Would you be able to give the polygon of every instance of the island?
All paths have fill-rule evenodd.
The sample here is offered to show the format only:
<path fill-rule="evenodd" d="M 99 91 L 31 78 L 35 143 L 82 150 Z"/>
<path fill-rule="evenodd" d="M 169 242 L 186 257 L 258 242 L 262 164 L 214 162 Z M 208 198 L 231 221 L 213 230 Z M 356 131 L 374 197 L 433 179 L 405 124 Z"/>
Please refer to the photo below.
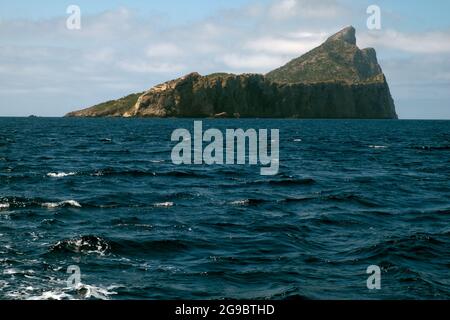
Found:
<path fill-rule="evenodd" d="M 117 100 L 113 100 L 85 109 L 68 113 L 66 117 L 155 117 L 159 118 L 174 117 L 205 118 L 295 118 L 310 119 L 314 118 L 325 119 L 397 119 L 395 105 L 385 76 L 378 62 L 376 52 L 373 48 L 359 49 L 356 43 L 356 30 L 350 26 L 331 36 L 320 46 L 281 67 L 266 74 L 242 74 L 216 73 L 204 76 L 194 72 L 177 79 L 157 85 L 145 92 L 132 94 Z"/>

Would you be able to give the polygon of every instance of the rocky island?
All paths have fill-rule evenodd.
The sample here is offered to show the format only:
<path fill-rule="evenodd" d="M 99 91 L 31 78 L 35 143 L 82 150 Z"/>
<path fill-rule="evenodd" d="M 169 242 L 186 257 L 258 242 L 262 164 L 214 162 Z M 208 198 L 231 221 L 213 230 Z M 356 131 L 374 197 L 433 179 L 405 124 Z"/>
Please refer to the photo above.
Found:
<path fill-rule="evenodd" d="M 264 75 L 258 74 L 239 74 L 217 73 L 205 76 L 195 73 L 158 85 L 145 92 L 133 94 L 123 98 L 106 102 L 89 108 L 67 114 L 68 117 L 218 117 L 222 118 L 243 117 L 282 118 L 323 118 L 336 119 L 340 118 L 369 119 L 396 119 L 397 116 L 387 81 L 377 60 L 376 52 L 373 48 L 359 49 L 356 44 L 355 28 L 347 27 L 329 38 L 325 43 L 302 56 L 291 61 L 285 65 Z"/>

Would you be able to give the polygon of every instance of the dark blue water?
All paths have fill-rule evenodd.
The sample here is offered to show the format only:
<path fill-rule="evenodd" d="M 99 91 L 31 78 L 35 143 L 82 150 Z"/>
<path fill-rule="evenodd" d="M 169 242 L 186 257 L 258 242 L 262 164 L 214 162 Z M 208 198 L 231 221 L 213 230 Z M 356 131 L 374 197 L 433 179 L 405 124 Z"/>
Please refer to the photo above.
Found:
<path fill-rule="evenodd" d="M 450 299 L 450 121 L 361 121 L 273 120 L 204 120 L 204 127 L 229 128 L 280 128 L 280 173 L 276 176 L 259 176 L 259 166 L 174 166 L 170 160 L 171 147 L 170 136 L 175 127 L 193 129 L 193 120 L 111 119 L 37 119 L 0 118 L 0 299 L 82 298 L 137 299 L 305 298 L 314 299 Z M 366 286 L 368 265 L 379 265 L 382 271 L 382 290 L 369 291 Z M 76 290 L 67 287 L 67 267 L 75 264 L 81 269 L 81 283 Z"/>

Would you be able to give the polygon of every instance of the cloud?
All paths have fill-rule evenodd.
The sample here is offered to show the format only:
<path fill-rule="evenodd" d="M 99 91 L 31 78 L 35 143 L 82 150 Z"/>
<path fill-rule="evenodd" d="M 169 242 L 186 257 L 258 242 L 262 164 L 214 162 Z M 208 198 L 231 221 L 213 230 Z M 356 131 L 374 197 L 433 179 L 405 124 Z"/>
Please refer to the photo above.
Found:
<path fill-rule="evenodd" d="M 137 73 L 174 73 L 182 71 L 185 67 L 180 64 L 174 64 L 165 62 L 161 63 L 154 63 L 146 61 L 123 61 L 118 64 L 121 69 L 128 72 Z"/>
<path fill-rule="evenodd" d="M 172 43 L 156 43 L 158 44 L 153 44 L 148 46 L 146 49 L 146 55 L 149 57 L 174 57 L 182 55 L 182 51 L 176 44 Z"/>
<path fill-rule="evenodd" d="M 244 70 L 256 72 L 261 70 L 265 70 L 269 71 L 271 69 L 281 65 L 285 61 L 281 58 L 276 56 L 267 55 L 263 54 L 251 54 L 247 55 L 243 54 L 235 54 L 234 53 L 225 55 L 219 59 L 224 62 L 226 66 L 232 69 L 237 70 Z"/>
<path fill-rule="evenodd" d="M 115 51 L 113 49 L 109 48 L 99 48 L 101 49 L 97 49 L 87 52 L 84 56 L 87 61 L 89 61 L 97 63 L 108 63 L 114 60 L 115 55 Z"/>
<path fill-rule="evenodd" d="M 378 33 L 364 33 L 359 41 L 365 45 L 378 48 L 382 47 L 412 53 L 424 53 L 431 54 L 450 53 L 450 30 L 446 32 L 436 31 L 413 33 L 407 33 L 398 31 L 391 29 Z"/>
<path fill-rule="evenodd" d="M 269 17 L 276 20 L 282 20 L 301 17 L 305 18 L 332 18 L 344 13 L 344 7 L 336 1 L 332 0 L 312 1 L 314 0 L 281 0 L 279 1 L 275 1 L 269 8 Z"/>
<path fill-rule="evenodd" d="M 450 54 L 446 55 L 435 55 L 421 54 L 408 57 L 398 58 L 382 61 L 383 67 L 392 85 L 401 87 L 405 87 L 410 89 L 420 87 L 430 87 L 434 86 L 445 85 L 450 89 Z M 450 97 L 450 90 L 446 90 L 445 94 Z"/>
<path fill-rule="evenodd" d="M 295 0 L 283 0 L 281 1 L 276 3 L 271 6 L 270 11 L 270 15 L 275 18 L 277 19 L 281 19 L 295 15 L 295 10 L 297 5 L 297 1 Z"/>
<path fill-rule="evenodd" d="M 316 33 L 296 33 L 298 34 L 291 33 L 292 37 L 264 37 L 252 40 L 251 40 L 244 45 L 244 48 L 255 51 L 285 55 L 300 55 L 320 45 L 324 40 L 324 34 L 320 32 Z"/>

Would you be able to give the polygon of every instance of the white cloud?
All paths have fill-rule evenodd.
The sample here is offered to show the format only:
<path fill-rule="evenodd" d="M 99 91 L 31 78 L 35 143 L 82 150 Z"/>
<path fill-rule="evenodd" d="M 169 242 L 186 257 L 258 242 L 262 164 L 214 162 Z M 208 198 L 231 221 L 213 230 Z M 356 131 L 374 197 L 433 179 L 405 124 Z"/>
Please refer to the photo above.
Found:
<path fill-rule="evenodd" d="M 282 0 L 278 2 L 274 4 L 273 4 L 269 11 L 271 16 L 277 19 L 281 19 L 295 15 L 295 10 L 297 5 L 297 1 L 295 0 Z"/>
<path fill-rule="evenodd" d="M 265 37 L 249 41 L 244 47 L 251 50 L 256 51 L 276 54 L 289 55 L 300 55 L 316 47 L 321 44 L 323 40 L 320 34 L 315 35 L 310 33 L 307 34 L 309 35 L 302 38 L 285 38 Z"/>
<path fill-rule="evenodd" d="M 360 41 L 365 46 L 369 46 L 377 48 L 382 47 L 413 53 L 427 53 L 431 54 L 450 53 L 450 32 L 432 32 L 410 33 L 401 32 L 391 29 L 378 33 L 367 33 L 362 35 Z"/>
<path fill-rule="evenodd" d="M 269 17 L 270 17 L 276 20 L 283 20 L 297 17 L 316 18 L 333 18 L 344 12 L 343 6 L 336 1 L 332 0 L 323 0 L 319 1 L 315 0 L 280 0 L 274 2 L 269 8 Z"/>
<path fill-rule="evenodd" d="M 114 50 L 110 48 L 102 48 L 100 49 L 96 49 L 92 51 L 86 53 L 84 56 L 88 61 L 95 62 L 110 62 L 114 60 Z"/>
<path fill-rule="evenodd" d="M 258 54 L 251 54 L 247 55 L 243 54 L 235 54 L 233 53 L 225 55 L 220 59 L 230 68 L 237 70 L 246 70 L 255 72 L 259 71 L 264 70 L 268 71 L 280 65 L 285 62 L 281 57 L 274 56 L 270 55 Z"/>
<path fill-rule="evenodd" d="M 136 73 L 177 73 L 182 71 L 186 68 L 181 64 L 176 64 L 164 62 L 160 63 L 150 62 L 140 60 L 142 61 L 127 61 L 119 62 L 118 65 L 121 69 L 127 72 Z"/>
<path fill-rule="evenodd" d="M 153 44 L 148 46 L 146 50 L 146 55 L 149 57 L 176 57 L 182 55 L 183 51 L 175 44 L 171 43 L 156 43 L 158 44 Z"/>

